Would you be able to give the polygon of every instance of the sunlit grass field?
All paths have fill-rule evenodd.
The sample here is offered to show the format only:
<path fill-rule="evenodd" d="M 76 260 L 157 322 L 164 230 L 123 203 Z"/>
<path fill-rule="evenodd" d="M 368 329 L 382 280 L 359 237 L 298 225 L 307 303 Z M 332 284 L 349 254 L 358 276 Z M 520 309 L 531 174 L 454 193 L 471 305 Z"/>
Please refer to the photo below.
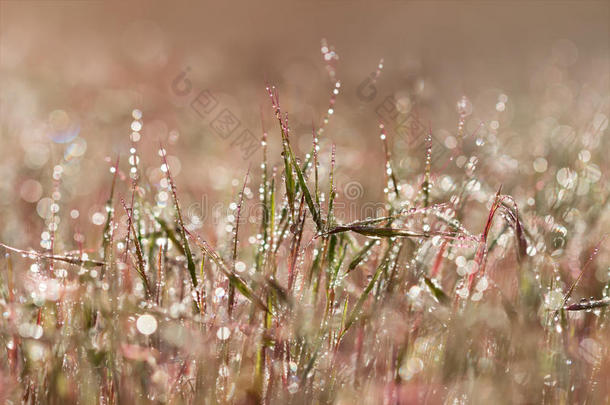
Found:
<path fill-rule="evenodd" d="M 22 229 L 7 221 L 0 229 L 35 233 L 36 244 L 24 247 L 2 239 L 0 266 L 0 398 L 3 403 L 60 404 L 166 403 L 171 404 L 351 404 L 608 403 L 610 399 L 609 313 L 610 293 L 608 167 L 610 99 L 607 90 L 584 88 L 565 110 L 552 93 L 527 109 L 500 91 L 476 103 L 466 96 L 450 101 L 453 129 L 437 131 L 434 116 L 421 115 L 417 102 L 407 105 L 400 99 L 379 106 L 373 142 L 384 163 L 366 162 L 363 177 L 336 178 L 353 162 L 333 141 L 333 119 L 341 113 L 342 87 L 334 66 L 335 52 L 324 41 L 321 52 L 330 77 L 328 109 L 308 132 L 295 132 L 291 112 L 281 103 L 282 88 L 261 81 L 261 124 L 247 173 L 231 167 L 231 159 L 241 159 L 245 140 L 236 141 L 225 165 L 233 181 L 221 192 L 232 196 L 214 210 L 192 189 L 193 177 L 179 159 L 185 150 L 176 134 L 155 138 L 142 135 L 153 113 L 135 106 L 122 114 L 125 147 L 100 142 L 108 159 L 93 162 L 93 171 L 74 169 L 73 162 L 86 152 L 81 138 L 75 138 L 68 114 L 62 110 L 49 115 L 55 157 L 42 165 L 46 179 L 22 180 L 17 192 L 26 203 L 13 216 L 31 218 Z M 70 199 L 75 193 L 69 181 L 99 178 L 104 205 L 91 207 L 87 201 Z M 383 78 L 383 60 L 359 90 L 361 98 Z M 202 153 L 197 165 L 207 171 L 221 173 Z M 370 183 L 379 184 L 384 191 L 365 201 Z M 30 167 L 43 158 L 35 151 L 25 155 Z M 356 144 L 360 160 L 374 152 Z M 230 120 L 216 126 L 220 135 Z"/>

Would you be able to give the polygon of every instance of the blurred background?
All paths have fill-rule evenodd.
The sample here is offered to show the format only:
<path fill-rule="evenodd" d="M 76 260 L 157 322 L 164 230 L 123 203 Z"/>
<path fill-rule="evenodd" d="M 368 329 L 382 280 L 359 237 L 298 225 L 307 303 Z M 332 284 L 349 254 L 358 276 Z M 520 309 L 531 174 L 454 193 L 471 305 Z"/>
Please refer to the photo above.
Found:
<path fill-rule="evenodd" d="M 167 148 L 171 168 L 186 207 L 205 207 L 234 200 L 249 166 L 256 176 L 260 165 L 262 122 L 269 132 L 272 152 L 278 151 L 280 135 L 265 87 L 267 83 L 277 87 L 283 112 L 288 113 L 293 142 L 302 157 L 311 149 L 312 127 L 325 127 L 320 136 L 322 176 L 330 158 L 331 143 L 337 146 L 337 184 L 341 197 L 362 202 L 383 200 L 384 151 L 379 136 L 379 122 L 384 120 L 399 175 L 413 187 L 424 162 L 423 142 L 406 138 L 396 122 L 406 122 L 422 131 L 431 128 L 440 151 L 454 149 L 460 112 L 466 117 L 464 132 L 472 135 L 491 158 L 483 168 L 493 189 L 503 182 L 505 192 L 525 200 L 536 182 L 516 179 L 565 166 L 566 152 L 583 149 L 597 182 L 609 165 L 603 151 L 610 107 L 610 1 L 390 1 L 293 1 L 229 3 L 60 1 L 0 1 L 0 241 L 22 247 L 37 246 L 44 219 L 49 219 L 57 177 L 61 177 L 61 219 L 85 231 L 103 225 L 99 215 L 109 192 L 112 162 L 121 155 L 121 170 L 125 173 L 134 130 L 144 173 L 152 185 L 162 178 L 157 150 L 161 141 Z M 452 170 L 440 159 L 434 160 L 433 173 Z M 134 129 L 133 109 L 143 112 Z M 272 165 L 280 162 L 279 154 L 270 154 Z"/>

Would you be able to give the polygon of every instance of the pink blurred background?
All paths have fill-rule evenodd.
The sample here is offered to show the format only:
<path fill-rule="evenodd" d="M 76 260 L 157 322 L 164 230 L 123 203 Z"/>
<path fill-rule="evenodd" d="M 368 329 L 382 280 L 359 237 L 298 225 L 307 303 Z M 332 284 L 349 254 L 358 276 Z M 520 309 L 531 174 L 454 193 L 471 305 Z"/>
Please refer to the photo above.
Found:
<path fill-rule="evenodd" d="M 552 131 L 567 121 L 576 130 L 592 120 L 607 121 L 609 104 L 610 3 L 606 1 L 437 1 L 300 1 L 227 3 L 59 1 L 0 1 L 0 222 L 0 240 L 19 245 L 36 244 L 41 221 L 39 201 L 53 191 L 52 168 L 64 159 L 66 173 L 63 180 L 65 214 L 76 206 L 87 219 L 100 210 L 108 194 L 110 158 L 128 157 L 131 111 L 137 108 L 143 112 L 143 126 L 139 152 L 145 166 L 159 166 L 157 153 L 159 139 L 167 145 L 171 165 L 186 204 L 195 204 L 205 196 L 212 203 L 234 199 L 248 166 L 257 172 L 260 152 L 247 159 L 234 138 L 222 139 L 189 104 L 201 90 L 207 90 L 240 121 L 240 130 L 246 129 L 259 138 L 261 131 L 261 110 L 276 152 L 279 136 L 265 88 L 266 81 L 277 86 L 284 111 L 290 113 L 295 143 L 303 156 L 311 147 L 311 123 L 320 126 L 333 87 L 320 51 L 322 37 L 337 51 L 336 76 L 342 83 L 333 114 L 321 140 L 323 167 L 329 160 L 330 143 L 337 144 L 339 189 L 356 180 L 361 187 L 355 196 L 364 201 L 379 201 L 382 197 L 383 150 L 379 138 L 377 109 L 387 96 L 396 98 L 407 112 L 416 107 L 442 143 L 457 130 L 456 102 L 465 94 L 474 105 L 467 131 L 473 131 L 482 123 L 495 118 L 498 96 L 506 95 L 509 100 L 500 120 L 498 139 L 509 157 L 546 154 L 537 131 Z M 390 133 L 398 167 L 407 175 L 421 170 L 421 155 L 409 150 L 402 139 Z M 509 164 L 491 171 L 515 194 L 520 191 L 511 181 L 520 171 Z M 384 66 L 371 97 L 362 97 L 358 89 L 384 58 Z M 192 91 L 180 96 L 171 85 L 185 69 Z M 37 232 L 16 232 L 25 223 Z M 592 150 L 600 145 L 599 138 L 589 141 Z"/>

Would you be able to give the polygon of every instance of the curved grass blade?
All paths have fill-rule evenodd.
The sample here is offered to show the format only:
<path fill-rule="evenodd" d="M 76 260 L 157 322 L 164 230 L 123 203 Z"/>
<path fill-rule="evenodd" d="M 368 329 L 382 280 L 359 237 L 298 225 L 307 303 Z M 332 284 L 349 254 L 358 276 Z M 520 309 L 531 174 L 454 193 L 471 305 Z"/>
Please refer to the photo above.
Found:
<path fill-rule="evenodd" d="M 424 280 L 426 285 L 431 291 L 433 295 L 441 304 L 445 305 L 449 304 L 450 300 L 449 298 L 443 290 L 439 287 L 428 277 L 424 277 Z"/>
<path fill-rule="evenodd" d="M 364 246 L 352 260 L 349 264 L 347 269 L 347 273 L 348 273 L 355 269 L 364 259 L 367 255 L 370 250 L 375 246 L 376 242 L 375 240 L 368 240 Z"/>
<path fill-rule="evenodd" d="M 288 143 L 288 151 L 293 167 L 296 172 L 300 187 L 305 198 L 308 207 L 312 215 L 312 217 L 316 225 L 318 232 L 322 231 L 323 227 L 322 222 L 318 210 L 317 210 L 310 192 L 307 186 L 303 173 L 301 169 L 297 163 L 291 148 Z"/>
<path fill-rule="evenodd" d="M 610 297 L 606 297 L 598 300 L 590 300 L 569 305 L 564 307 L 565 310 L 572 311 L 588 310 L 610 306 Z"/>
<path fill-rule="evenodd" d="M 103 231 L 103 237 L 102 248 L 104 256 L 104 261 L 108 262 L 108 258 L 111 256 L 112 235 L 110 227 L 113 220 L 114 212 L 113 201 L 116 184 L 118 173 L 118 169 L 120 156 L 117 157 L 114 167 L 114 172 L 109 197 L 106 203 L 107 216 Z M 103 278 L 106 269 L 105 265 L 101 270 L 101 277 Z"/>
<path fill-rule="evenodd" d="M 345 326 L 339 336 L 339 339 L 343 337 L 347 331 L 356 320 L 360 313 L 361 309 L 381 274 L 383 270 L 383 266 L 379 266 L 376 271 L 375 274 L 359 298 L 351 312 L 346 322 L 345 321 Z"/>
<path fill-rule="evenodd" d="M 232 264 L 231 271 L 235 274 L 235 266 L 237 259 L 237 251 L 238 239 L 239 227 L 242 205 L 243 207 L 243 201 L 245 188 L 248 180 L 249 174 L 249 168 L 240 193 L 239 202 L 237 208 L 236 217 L 234 238 L 233 245 L 232 260 Z M 230 284 L 229 288 L 228 299 L 228 314 L 231 315 L 234 303 L 235 288 L 234 284 Z"/>
<path fill-rule="evenodd" d="M 172 178 L 169 166 L 167 162 L 166 153 L 161 143 L 160 148 L 163 163 L 166 170 L 166 174 L 170 187 L 172 196 L 174 203 L 179 227 L 179 231 L 181 236 L 183 249 L 182 250 L 187 259 L 187 266 L 193 287 L 196 288 L 198 284 L 196 274 L 196 268 L 187 238 L 186 231 L 182 217 L 176 190 L 175 184 Z"/>
<path fill-rule="evenodd" d="M 274 111 L 279 122 L 282 139 L 283 155 L 285 174 L 285 183 L 286 193 L 291 214 L 294 218 L 294 204 L 296 191 L 295 190 L 295 184 L 293 176 L 293 170 L 289 152 L 288 129 L 282 118 L 279 102 L 279 97 L 274 86 L 272 87 L 267 86 L 267 91 L 271 100 Z"/>
<path fill-rule="evenodd" d="M 432 233 L 414 232 L 401 229 L 397 229 L 389 227 L 353 226 L 337 226 L 325 234 L 333 234 L 350 231 L 366 236 L 378 238 L 410 237 L 420 238 L 421 237 L 428 237 L 432 235 Z"/>
<path fill-rule="evenodd" d="M 42 259 L 55 261 L 59 261 L 70 264 L 83 266 L 87 268 L 91 268 L 95 267 L 104 266 L 106 263 L 102 261 L 87 259 L 83 259 L 74 257 L 51 255 L 45 254 L 35 251 L 29 250 L 24 250 L 12 247 L 1 242 L 0 241 L 0 246 L 8 250 L 24 255 L 25 257 L 34 256 L 39 259 Z"/>
<path fill-rule="evenodd" d="M 230 283 L 249 300 L 259 306 L 267 312 L 268 308 L 261 299 L 257 297 L 249 286 L 236 274 L 230 270 L 218 254 L 210 247 L 206 241 L 202 240 L 199 236 L 188 231 L 185 232 L 192 238 L 202 251 L 206 255 L 214 262 L 222 273 L 228 278 Z"/>
<path fill-rule="evenodd" d="M 131 209 L 128 209 L 123 198 L 121 198 L 121 203 L 128 216 L 129 220 L 130 229 L 127 231 L 132 233 L 135 247 L 136 251 L 137 267 L 137 271 L 144 284 L 146 295 L 148 297 L 151 295 L 152 291 L 146 274 L 142 248 L 140 241 L 137 236 L 135 228 L 133 222 L 132 217 L 132 213 Z"/>

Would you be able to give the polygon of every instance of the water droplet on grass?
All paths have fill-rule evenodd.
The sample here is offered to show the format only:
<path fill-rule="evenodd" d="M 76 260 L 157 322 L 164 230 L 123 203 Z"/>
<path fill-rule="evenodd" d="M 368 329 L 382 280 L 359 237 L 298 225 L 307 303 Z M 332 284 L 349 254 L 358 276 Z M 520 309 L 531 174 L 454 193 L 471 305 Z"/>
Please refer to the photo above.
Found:
<path fill-rule="evenodd" d="M 223 327 L 219 328 L 216 334 L 218 339 L 222 340 L 226 340 L 230 337 L 231 333 L 230 329 L 227 327 Z"/>
<path fill-rule="evenodd" d="M 150 335 L 156 331 L 157 327 L 157 321 L 155 317 L 149 314 L 144 314 L 137 319 L 136 326 L 139 332 L 145 335 Z"/>

